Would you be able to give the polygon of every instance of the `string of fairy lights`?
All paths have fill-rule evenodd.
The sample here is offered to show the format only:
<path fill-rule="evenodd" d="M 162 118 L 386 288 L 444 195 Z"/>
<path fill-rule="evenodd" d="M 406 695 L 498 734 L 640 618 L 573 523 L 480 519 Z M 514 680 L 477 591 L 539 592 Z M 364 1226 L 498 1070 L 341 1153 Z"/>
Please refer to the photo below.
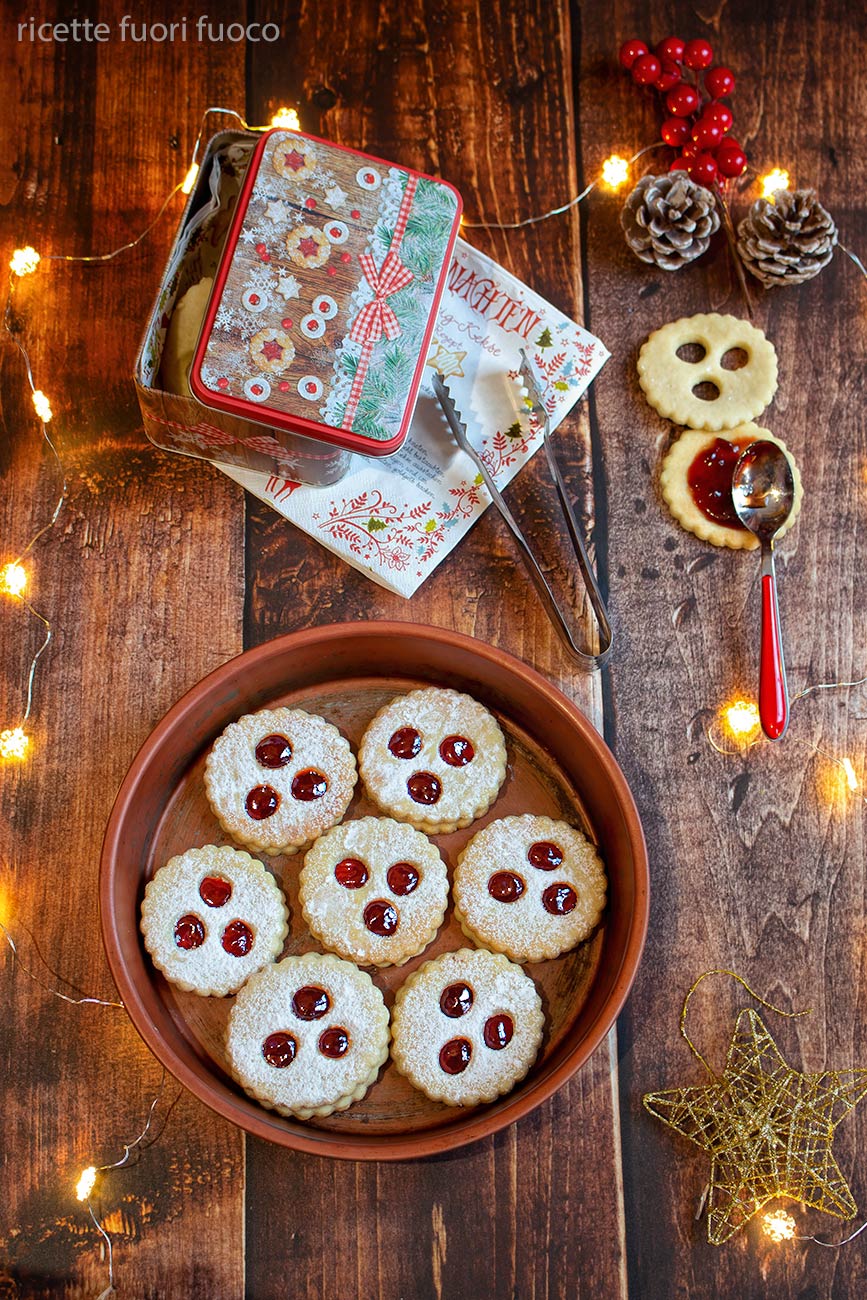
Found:
<path fill-rule="evenodd" d="M 27 593 L 31 584 L 30 562 L 37 544 L 55 527 L 68 497 L 69 487 L 62 459 L 49 428 L 53 419 L 51 400 L 37 384 L 29 351 L 13 310 L 16 288 L 21 279 L 43 273 L 50 263 L 107 263 L 138 246 L 157 226 L 177 194 L 190 195 L 200 172 L 199 155 L 209 119 L 217 114 L 235 119 L 244 130 L 259 132 L 275 127 L 291 130 L 301 130 L 296 109 L 279 108 L 267 126 L 252 126 L 235 110 L 211 106 L 203 113 L 185 177 L 172 188 L 149 225 L 135 238 L 107 252 L 92 255 L 42 254 L 30 244 L 14 249 L 9 264 L 9 279 L 2 330 L 21 358 L 40 435 L 51 456 L 61 487 L 50 515 L 12 559 L 0 564 L 0 595 L 19 605 L 42 627 L 42 639 L 28 665 L 23 693 L 24 704 L 19 719 L 0 725 L 0 763 L 22 765 L 32 753 L 33 739 L 29 725 L 35 705 L 37 668 L 53 637 L 52 619 L 35 607 Z M 521 230 L 575 209 L 598 188 L 617 193 L 628 180 L 634 163 L 663 145 L 658 143 L 644 147 L 627 159 L 614 152 L 602 162 L 598 175 L 568 202 L 532 216 L 509 222 L 462 219 L 463 228 Z M 166 1072 L 148 1107 L 142 1129 L 116 1162 L 83 1168 L 75 1189 L 76 1198 L 85 1206 L 106 1247 L 109 1278 L 100 1300 L 115 1292 L 112 1240 L 93 1208 L 92 1199 L 99 1176 L 128 1165 L 132 1156 L 160 1137 L 152 1132 L 155 1114 L 164 1091 Z M 737 700 L 724 707 L 707 735 L 712 746 L 721 754 L 741 753 L 761 741 L 758 707 L 749 700 Z M 16 943 L 7 927 L 0 921 L 0 931 L 11 952 L 14 965 L 46 992 L 73 1005 L 93 1004 L 120 1008 L 123 1004 L 92 997 L 73 997 L 51 986 L 22 963 Z M 781 1209 L 765 1216 L 764 1230 L 774 1241 L 795 1237 L 795 1222 Z M 765 198 L 790 185 L 789 173 L 776 168 L 758 179 Z M 793 698 L 792 703 L 815 691 L 857 687 L 867 682 L 867 676 L 851 682 L 830 682 L 809 686 Z M 844 773 L 851 791 L 860 787 L 850 758 L 827 755 Z M 866 278 L 867 271 L 858 256 L 841 244 L 840 248 Z M 845 1244 L 798 1237 L 825 1246 Z M 862 1231 L 866 1224 L 844 1240 L 849 1241 Z M 720 733 L 735 745 L 727 747 Z M 814 745 L 814 752 L 826 753 Z"/>

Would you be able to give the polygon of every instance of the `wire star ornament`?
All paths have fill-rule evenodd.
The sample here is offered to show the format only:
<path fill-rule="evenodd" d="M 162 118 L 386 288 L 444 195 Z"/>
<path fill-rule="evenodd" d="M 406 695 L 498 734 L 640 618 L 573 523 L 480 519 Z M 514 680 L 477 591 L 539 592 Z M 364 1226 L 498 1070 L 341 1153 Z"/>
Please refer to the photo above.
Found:
<path fill-rule="evenodd" d="M 729 974 L 753 992 L 734 972 L 714 971 L 700 977 L 688 992 L 681 1015 L 681 1033 L 714 1080 L 710 1085 L 671 1089 L 644 1095 L 645 1109 L 710 1154 L 711 1164 L 707 1202 L 709 1242 L 720 1246 L 772 1200 L 785 1197 L 845 1220 L 854 1217 L 858 1209 L 831 1149 L 835 1129 L 867 1093 L 867 1069 L 802 1073 L 788 1065 L 759 1014 L 750 1008 L 739 1012 L 722 1076 L 717 1076 L 686 1034 L 685 1024 L 688 1002 L 699 982 L 709 974 Z M 759 997 L 761 1004 L 778 1011 Z"/>

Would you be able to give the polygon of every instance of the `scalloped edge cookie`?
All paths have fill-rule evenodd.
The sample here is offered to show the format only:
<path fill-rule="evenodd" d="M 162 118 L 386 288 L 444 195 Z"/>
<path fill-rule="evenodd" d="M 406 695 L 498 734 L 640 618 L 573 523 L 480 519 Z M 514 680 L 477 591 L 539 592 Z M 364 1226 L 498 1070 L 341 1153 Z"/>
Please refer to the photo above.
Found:
<path fill-rule="evenodd" d="M 761 330 L 737 317 L 712 313 L 681 318 L 662 326 L 650 335 L 640 350 L 637 366 L 640 385 L 648 402 L 660 415 L 688 428 L 720 431 L 736 427 L 757 417 L 771 401 L 777 389 L 778 363 L 774 346 Z M 716 360 L 733 348 L 748 352 L 749 363 L 737 370 L 725 370 Z M 686 362 L 676 356 L 678 348 L 696 342 L 705 348 L 705 357 L 697 363 Z M 694 396 L 692 388 L 703 382 L 715 383 L 720 396 L 711 402 Z"/>
<path fill-rule="evenodd" d="M 750 421 L 735 428 L 716 431 L 686 429 L 665 456 L 660 475 L 660 488 L 670 513 L 683 528 L 701 539 L 719 547 L 753 550 L 760 546 L 757 537 L 748 530 L 731 529 L 708 518 L 694 502 L 687 483 L 686 475 L 695 457 L 716 438 L 723 438 L 731 442 L 741 442 L 745 436 L 744 449 L 752 442 L 762 440 L 772 441 L 783 450 L 792 469 L 795 491 L 792 511 L 777 540 L 784 535 L 797 521 L 803 497 L 803 486 L 799 468 L 787 445 L 768 430 Z"/>

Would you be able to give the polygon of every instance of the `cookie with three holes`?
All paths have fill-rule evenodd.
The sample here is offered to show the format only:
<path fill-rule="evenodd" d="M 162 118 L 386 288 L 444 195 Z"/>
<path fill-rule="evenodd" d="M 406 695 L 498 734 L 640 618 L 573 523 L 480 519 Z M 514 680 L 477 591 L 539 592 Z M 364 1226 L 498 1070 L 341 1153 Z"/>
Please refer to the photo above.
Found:
<path fill-rule="evenodd" d="M 529 814 L 494 820 L 471 839 L 458 857 L 453 889 L 455 916 L 466 935 L 478 943 L 503 953 L 516 962 L 548 960 L 562 954 L 587 938 L 600 920 L 606 897 L 606 878 L 603 864 L 593 844 L 578 830 L 563 822 Z"/>
<path fill-rule="evenodd" d="M 203 996 L 224 996 L 236 992 L 251 975 L 280 955 L 288 930 L 289 913 L 281 890 L 265 867 L 245 852 L 226 846 L 206 845 L 174 857 L 157 871 L 146 887 L 141 909 L 141 932 L 153 963 L 173 985 Z"/>
<path fill-rule="evenodd" d="M 468 825 L 484 814 L 495 800 L 506 774 L 506 749 L 502 732 L 494 716 L 472 697 L 453 690 L 430 687 L 393 699 L 376 714 L 363 736 L 359 750 L 359 767 L 366 789 L 374 801 L 390 816 L 430 834 L 447 833 Z"/>
<path fill-rule="evenodd" d="M 251 1097 L 281 1114 L 306 1119 L 343 1110 L 365 1095 L 388 1056 L 389 1018 L 382 995 L 365 972 L 335 956 L 310 953 L 300 956 L 291 956 L 262 970 L 242 988 L 229 1017 L 226 1041 L 227 1057 L 232 1075 Z"/>
<path fill-rule="evenodd" d="M 448 900 L 447 870 L 436 846 L 412 826 L 386 818 L 369 817 L 341 824 L 317 840 L 307 853 L 300 877 L 300 898 L 303 915 L 313 935 L 327 948 L 362 965 L 400 965 L 423 950 L 433 940 L 443 920 Z"/>
<path fill-rule="evenodd" d="M 396 995 L 392 1023 L 392 1055 L 398 1070 L 431 1099 L 451 1105 L 469 1106 L 491 1101 L 512 1089 L 527 1073 L 538 1054 L 544 1023 L 541 1000 L 532 979 L 506 956 L 483 950 L 460 949 L 427 962 L 405 982 Z"/>
<path fill-rule="evenodd" d="M 348 743 L 334 725 L 302 710 L 283 707 L 246 715 L 228 726 L 215 742 L 206 762 L 204 780 L 208 801 L 223 830 L 232 839 L 268 855 L 293 854 L 341 820 L 350 804 L 357 778 L 356 761 Z"/>

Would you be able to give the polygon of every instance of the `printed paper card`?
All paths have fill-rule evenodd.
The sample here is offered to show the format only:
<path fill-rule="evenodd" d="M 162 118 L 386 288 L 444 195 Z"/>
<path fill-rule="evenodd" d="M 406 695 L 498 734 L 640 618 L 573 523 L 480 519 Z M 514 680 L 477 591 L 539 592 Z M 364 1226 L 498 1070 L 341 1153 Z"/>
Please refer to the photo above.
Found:
<path fill-rule="evenodd" d="M 501 490 L 541 446 L 542 431 L 526 417 L 515 381 L 523 346 L 534 368 L 553 429 L 580 398 L 609 355 L 603 344 L 483 253 L 458 240 L 428 359 L 426 376 L 437 370 L 444 376 L 469 435 Z M 407 442 L 395 456 L 379 460 L 356 457 L 348 475 L 330 488 L 312 488 L 287 479 L 224 465 L 218 468 L 340 557 L 388 589 L 409 598 L 461 540 L 491 502 L 472 461 L 457 447 L 427 378 L 423 383 Z"/>

